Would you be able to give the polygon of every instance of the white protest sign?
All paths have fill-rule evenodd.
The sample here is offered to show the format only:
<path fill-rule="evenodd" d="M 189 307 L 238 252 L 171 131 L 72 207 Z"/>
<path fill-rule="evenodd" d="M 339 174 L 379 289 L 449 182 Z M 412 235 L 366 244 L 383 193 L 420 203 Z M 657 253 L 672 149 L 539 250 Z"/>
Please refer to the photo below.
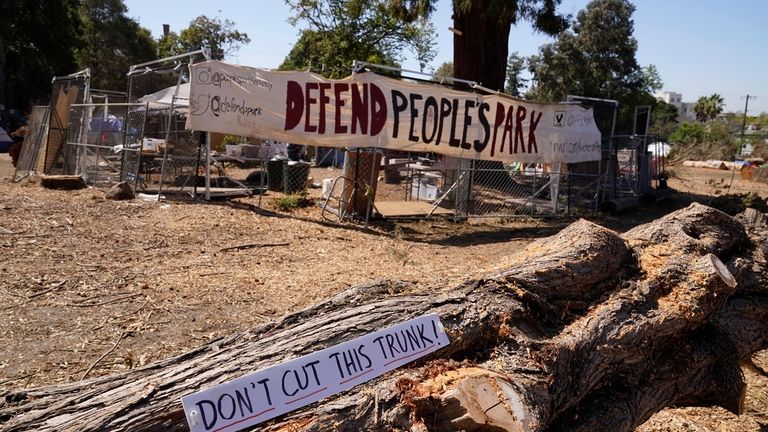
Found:
<path fill-rule="evenodd" d="M 332 80 L 306 72 L 270 71 L 216 61 L 210 61 L 191 65 L 190 106 L 187 129 L 248 136 L 267 137 L 291 143 L 327 147 L 369 147 L 417 152 L 431 152 L 460 158 L 532 163 L 596 161 L 601 159 L 601 135 L 595 123 L 592 110 L 573 105 L 534 102 L 502 96 L 463 92 L 432 85 L 420 84 L 383 77 L 370 72 L 358 73 L 341 80 Z"/>
<path fill-rule="evenodd" d="M 376 377 L 445 346 L 450 343 L 437 314 L 431 314 L 413 319 L 323 350 L 276 365 L 202 391 L 183 397 L 182 402 L 191 431 L 220 431 L 233 432 L 259 423 L 348 389 Z"/>

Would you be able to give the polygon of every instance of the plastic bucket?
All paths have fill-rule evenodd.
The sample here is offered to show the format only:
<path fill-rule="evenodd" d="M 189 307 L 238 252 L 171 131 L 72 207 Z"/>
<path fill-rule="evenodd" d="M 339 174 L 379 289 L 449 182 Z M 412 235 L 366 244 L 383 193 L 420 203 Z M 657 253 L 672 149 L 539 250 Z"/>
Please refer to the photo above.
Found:
<path fill-rule="evenodd" d="M 268 190 L 273 191 L 279 191 L 283 190 L 283 176 L 284 166 L 287 162 L 284 160 L 269 160 L 267 163 L 267 180 Z"/>
<path fill-rule="evenodd" d="M 310 166 L 310 164 L 305 162 L 288 162 L 283 167 L 283 177 L 284 187 L 283 192 L 286 194 L 293 194 L 306 190 Z"/>

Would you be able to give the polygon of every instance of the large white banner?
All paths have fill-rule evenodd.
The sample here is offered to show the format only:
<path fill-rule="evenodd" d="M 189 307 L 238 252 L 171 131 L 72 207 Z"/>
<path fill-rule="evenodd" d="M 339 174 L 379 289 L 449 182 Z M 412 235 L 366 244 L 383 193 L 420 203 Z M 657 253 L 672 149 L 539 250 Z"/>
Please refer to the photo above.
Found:
<path fill-rule="evenodd" d="M 430 152 L 470 159 L 528 162 L 580 162 L 601 159 L 600 134 L 595 124 L 592 110 L 572 105 L 534 103 L 501 96 L 454 91 L 440 86 L 419 84 L 383 77 L 370 72 L 354 74 L 342 80 L 331 80 L 306 72 L 276 72 L 212 61 L 191 66 L 190 112 L 187 123 L 188 129 L 276 139 L 293 143 L 329 147 L 372 147 L 419 152 Z"/>

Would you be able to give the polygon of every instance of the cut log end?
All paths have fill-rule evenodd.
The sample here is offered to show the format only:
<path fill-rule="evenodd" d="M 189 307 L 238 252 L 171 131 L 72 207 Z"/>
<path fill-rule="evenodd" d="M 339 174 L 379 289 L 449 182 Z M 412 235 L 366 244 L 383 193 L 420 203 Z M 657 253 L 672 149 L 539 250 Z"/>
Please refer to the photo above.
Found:
<path fill-rule="evenodd" d="M 430 432 L 445 432 L 458 430 L 473 431 L 493 431 L 530 432 L 536 429 L 537 422 L 522 394 L 506 377 L 494 372 L 477 368 L 463 368 L 442 374 L 419 385 L 418 392 L 427 394 L 414 400 L 416 415 L 428 424 Z"/>
<path fill-rule="evenodd" d="M 736 280 L 732 274 L 722 261 L 716 256 L 712 254 L 708 254 L 706 258 L 710 261 L 715 271 L 726 285 L 731 288 L 735 288 L 737 284 Z"/>

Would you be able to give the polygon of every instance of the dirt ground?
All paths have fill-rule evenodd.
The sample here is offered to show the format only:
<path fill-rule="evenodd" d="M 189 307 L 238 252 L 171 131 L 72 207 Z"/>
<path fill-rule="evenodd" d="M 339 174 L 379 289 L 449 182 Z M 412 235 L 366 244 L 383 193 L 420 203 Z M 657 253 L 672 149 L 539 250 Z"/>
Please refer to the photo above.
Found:
<path fill-rule="evenodd" d="M 735 172 L 731 170 L 724 170 L 701 168 L 684 167 L 681 165 L 675 165 L 669 169 L 671 176 L 669 186 L 673 189 L 699 195 L 706 197 L 712 197 L 729 193 L 733 194 L 756 193 L 764 198 L 768 195 L 768 184 L 761 182 L 743 180 L 740 172 Z"/>
<path fill-rule="evenodd" d="M 276 319 L 361 282 L 382 278 L 407 280 L 424 290 L 451 285 L 505 266 L 506 258 L 536 238 L 552 235 L 571 221 L 514 220 L 379 222 L 369 225 L 328 223 L 315 206 L 289 213 L 259 210 L 257 196 L 213 203 L 156 202 L 137 199 L 119 202 L 105 199 L 103 191 L 91 188 L 78 191 L 48 191 L 32 180 L 12 183 L 13 169 L 7 154 L 0 154 L 0 394 L 5 390 L 60 383 L 117 372 L 179 354 L 212 339 Z M 640 431 L 768 431 L 768 377 L 747 368 L 743 369 L 749 383 L 745 414 L 737 418 L 721 409 L 703 408 L 667 409 L 641 426 Z M 674 167 L 670 186 L 682 192 L 665 201 L 621 216 L 599 216 L 596 222 L 621 232 L 686 204 L 689 199 L 706 200 L 714 195 L 720 177 L 730 181 L 730 173 Z M 768 185 L 742 181 L 737 173 L 731 192 L 755 191 L 768 197 Z M 755 357 L 757 365 L 768 371 L 768 352 Z M 263 196 L 262 209 L 274 210 L 271 196 Z"/>

